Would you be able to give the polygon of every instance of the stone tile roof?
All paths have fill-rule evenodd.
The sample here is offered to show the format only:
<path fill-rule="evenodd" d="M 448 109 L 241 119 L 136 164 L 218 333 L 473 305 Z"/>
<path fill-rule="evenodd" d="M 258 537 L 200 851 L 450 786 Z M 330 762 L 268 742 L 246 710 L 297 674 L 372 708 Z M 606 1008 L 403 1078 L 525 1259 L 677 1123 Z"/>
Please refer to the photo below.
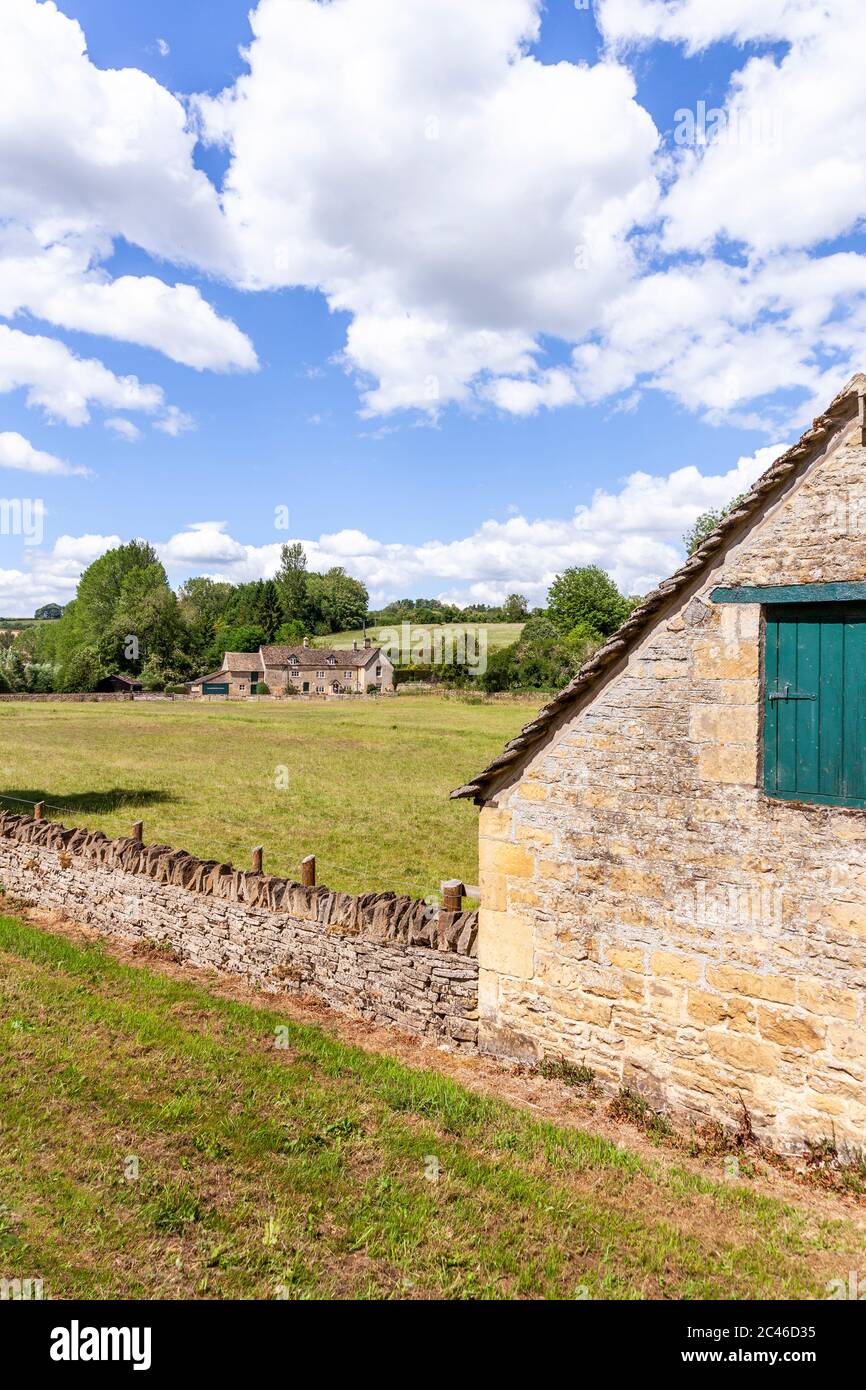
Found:
<path fill-rule="evenodd" d="M 289 659 L 296 656 L 298 666 L 307 669 L 331 669 L 335 670 L 366 667 L 374 658 L 379 658 L 381 650 L 378 646 L 356 651 L 335 649 L 321 649 L 299 646 L 274 646 L 262 646 L 261 653 L 266 667 L 283 667 L 296 664 Z M 331 657 L 335 658 L 335 665 L 329 668 L 328 661 Z"/>
<path fill-rule="evenodd" d="M 214 672 L 203 675 L 187 683 L 191 686 L 201 684 L 207 682 L 216 681 L 220 678 L 225 678 L 228 673 L 222 668 L 220 668 Z"/>
<path fill-rule="evenodd" d="M 263 667 L 260 652 L 228 652 L 224 653 L 223 670 L 234 671 L 262 671 Z"/>
<path fill-rule="evenodd" d="M 582 666 L 571 682 L 538 713 L 488 766 L 473 779 L 450 794 L 453 798 L 471 798 L 481 805 L 497 780 L 529 757 L 565 719 L 570 708 L 589 691 L 634 646 L 661 609 L 690 586 L 701 571 L 727 547 L 747 522 L 757 515 L 769 497 L 783 486 L 838 430 L 858 416 L 858 400 L 866 397 L 866 375 L 857 373 L 793 446 L 780 456 L 758 480 L 733 512 L 727 515 L 693 555 L 669 578 L 648 594 L 611 638 Z M 860 404 L 861 422 L 866 424 Z"/>

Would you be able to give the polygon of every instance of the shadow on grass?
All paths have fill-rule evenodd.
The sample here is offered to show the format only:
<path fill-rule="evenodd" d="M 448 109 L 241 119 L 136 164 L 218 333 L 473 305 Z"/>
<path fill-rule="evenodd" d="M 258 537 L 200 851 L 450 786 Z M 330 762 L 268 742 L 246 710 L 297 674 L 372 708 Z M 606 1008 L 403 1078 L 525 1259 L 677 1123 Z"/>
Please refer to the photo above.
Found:
<path fill-rule="evenodd" d="M 38 801 L 44 802 L 48 815 L 61 812 L 104 814 L 120 810 L 126 806 L 137 807 L 166 803 L 178 800 L 169 792 L 156 789 L 127 789 L 116 787 L 111 789 L 73 793 L 53 793 L 44 789 L 18 789 L 14 792 L 0 793 L 0 807 L 26 815 Z"/>

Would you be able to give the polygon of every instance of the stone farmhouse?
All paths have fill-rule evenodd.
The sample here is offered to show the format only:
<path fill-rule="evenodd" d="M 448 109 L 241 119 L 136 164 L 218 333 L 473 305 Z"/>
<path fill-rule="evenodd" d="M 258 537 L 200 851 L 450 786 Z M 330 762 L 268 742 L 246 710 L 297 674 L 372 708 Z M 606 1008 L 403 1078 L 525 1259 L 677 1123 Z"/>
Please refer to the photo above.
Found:
<path fill-rule="evenodd" d="M 289 688 L 302 694 L 325 695 L 394 690 L 393 664 L 381 648 L 373 646 L 370 638 L 365 638 L 362 645 L 354 641 L 351 650 L 310 648 L 306 639 L 298 646 L 264 645 L 256 652 L 226 652 L 220 669 L 190 682 L 190 694 L 221 695 L 241 697 L 252 694 L 257 683 L 264 682 L 272 694 L 285 694 Z"/>
<path fill-rule="evenodd" d="M 857 375 L 794 446 L 778 459 L 691 558 L 642 602 L 616 634 L 483 772 L 452 795 L 475 799 L 480 811 L 479 1015 L 481 1049 L 512 1058 L 560 1057 L 588 1064 L 609 1087 L 632 1086 L 661 1107 L 735 1126 L 747 1110 L 756 1132 L 783 1148 L 834 1134 L 840 1146 L 866 1144 L 866 396 L 866 377 Z"/>

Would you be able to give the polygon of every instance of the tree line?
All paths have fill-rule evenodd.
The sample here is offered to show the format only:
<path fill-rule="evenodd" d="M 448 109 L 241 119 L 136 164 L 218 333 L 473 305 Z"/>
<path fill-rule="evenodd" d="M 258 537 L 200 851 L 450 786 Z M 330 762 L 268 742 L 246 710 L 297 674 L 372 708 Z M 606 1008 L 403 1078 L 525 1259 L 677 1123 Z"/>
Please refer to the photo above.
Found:
<path fill-rule="evenodd" d="M 306 635 L 317 636 L 362 626 L 368 611 L 368 593 L 364 584 L 336 566 L 323 573 L 310 572 L 301 544 L 283 545 L 279 569 L 273 578 L 238 584 L 201 577 L 190 578 L 174 593 L 154 548 L 146 541 L 135 540 L 104 553 L 82 573 L 74 599 L 65 606 L 59 619 L 26 629 L 0 651 L 0 692 L 92 691 L 105 677 L 120 673 L 139 678 L 146 689 L 170 689 L 221 665 L 225 651 L 255 651 L 264 643 L 298 644 Z"/>
<path fill-rule="evenodd" d="M 615 632 L 640 600 L 623 595 L 608 574 L 598 566 L 569 567 L 554 580 L 548 592 L 546 607 L 533 609 L 515 642 L 488 654 L 485 670 L 476 675 L 466 666 L 454 665 L 434 674 L 445 684 L 466 689 L 479 688 L 486 693 L 559 689 L 569 682 L 583 663 Z"/>
<path fill-rule="evenodd" d="M 570 567 L 552 581 L 545 606 L 530 608 L 525 596 L 514 592 L 500 605 L 457 606 L 437 599 L 400 599 L 371 612 L 367 587 L 339 566 L 320 573 L 310 571 L 301 543 L 282 545 L 280 565 L 273 578 L 237 584 L 201 576 L 188 579 L 175 593 L 152 545 L 136 539 L 103 554 L 82 573 L 74 599 L 62 610 L 47 604 L 36 617 L 56 616 L 9 637 L 0 631 L 0 692 L 90 692 L 107 676 L 119 673 L 134 676 L 149 690 L 182 689 L 187 681 L 221 665 L 225 651 L 256 651 L 262 643 L 299 644 L 305 636 L 322 636 L 368 626 L 451 623 L 522 623 L 522 630 L 515 643 L 490 653 L 483 674 L 461 665 L 399 672 L 405 679 L 433 677 L 443 684 L 486 691 L 559 689 L 622 623 L 640 599 L 623 595 L 605 571 L 597 566 Z M 725 508 L 701 515 L 683 538 L 688 552 L 693 553 L 740 498 Z"/>
<path fill-rule="evenodd" d="M 406 621 L 422 625 L 442 623 L 524 623 L 531 614 L 527 599 L 523 595 L 515 593 L 508 596 L 501 605 L 488 605 L 480 603 L 462 607 L 433 598 L 399 599 L 378 610 L 372 611 L 368 616 L 368 621 L 371 625 L 394 626 Z"/>

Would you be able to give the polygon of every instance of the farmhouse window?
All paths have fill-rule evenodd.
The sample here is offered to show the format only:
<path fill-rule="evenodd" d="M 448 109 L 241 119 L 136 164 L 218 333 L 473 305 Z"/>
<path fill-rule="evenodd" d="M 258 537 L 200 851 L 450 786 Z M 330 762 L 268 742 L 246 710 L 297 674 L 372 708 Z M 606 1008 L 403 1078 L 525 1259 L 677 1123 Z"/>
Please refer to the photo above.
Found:
<path fill-rule="evenodd" d="M 764 689 L 764 791 L 773 798 L 849 807 L 866 807 L 866 602 L 813 603 L 792 602 L 766 606 Z"/>
<path fill-rule="evenodd" d="M 376 668 L 376 674 L 377 678 L 382 676 L 382 668 L 379 664 Z"/>
<path fill-rule="evenodd" d="M 241 683 L 240 683 L 238 688 L 241 693 L 245 690 L 245 684 Z"/>
<path fill-rule="evenodd" d="M 325 675 L 325 673 L 322 669 L 322 671 L 317 671 L 316 674 L 317 679 L 323 679 Z"/>
<path fill-rule="evenodd" d="M 353 674 L 351 670 L 346 670 L 344 673 L 345 679 L 350 680 Z"/>

